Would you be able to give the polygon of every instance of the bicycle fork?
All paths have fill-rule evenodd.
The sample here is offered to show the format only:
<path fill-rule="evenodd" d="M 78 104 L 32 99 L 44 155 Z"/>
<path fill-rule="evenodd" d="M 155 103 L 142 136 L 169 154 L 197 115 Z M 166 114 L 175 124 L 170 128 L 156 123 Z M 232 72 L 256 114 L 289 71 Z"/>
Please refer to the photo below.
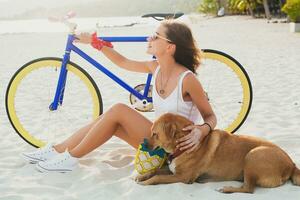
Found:
<path fill-rule="evenodd" d="M 74 39 L 74 35 L 69 34 L 67 44 L 65 51 L 65 54 L 64 54 L 61 68 L 59 76 L 56 90 L 55 95 L 53 101 L 49 106 L 49 110 L 53 111 L 57 109 L 59 105 L 62 105 L 63 101 L 65 88 L 67 77 L 68 70 L 67 69 L 67 65 L 70 59 L 71 47 L 71 45 Z"/>

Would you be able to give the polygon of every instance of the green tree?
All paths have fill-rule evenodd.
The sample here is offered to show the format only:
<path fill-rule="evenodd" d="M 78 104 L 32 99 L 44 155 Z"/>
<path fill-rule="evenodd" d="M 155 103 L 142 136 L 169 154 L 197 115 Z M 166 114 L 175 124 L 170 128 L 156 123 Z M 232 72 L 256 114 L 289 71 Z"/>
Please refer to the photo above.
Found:
<path fill-rule="evenodd" d="M 217 15 L 217 14 L 219 7 L 219 1 L 217 0 L 203 0 L 199 7 L 198 8 L 199 11 L 203 13 L 215 15 Z"/>
<path fill-rule="evenodd" d="M 287 0 L 286 4 L 283 6 L 282 11 L 286 13 L 292 22 L 300 22 L 300 0 Z"/>

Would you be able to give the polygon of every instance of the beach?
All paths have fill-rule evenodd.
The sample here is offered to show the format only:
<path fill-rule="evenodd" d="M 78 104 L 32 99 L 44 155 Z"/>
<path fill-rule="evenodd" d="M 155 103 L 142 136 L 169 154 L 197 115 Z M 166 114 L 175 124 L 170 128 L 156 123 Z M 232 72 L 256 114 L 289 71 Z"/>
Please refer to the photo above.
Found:
<path fill-rule="evenodd" d="M 31 26 L 22 31 L 17 21 L 6 24 L 8 32 L 3 25 L 0 32 L 0 132 L 1 137 L 0 146 L 0 199 L 7 200 L 32 199 L 61 199 L 65 200 L 94 199 L 210 199 L 218 200 L 233 199 L 298 199 L 300 195 L 300 187 L 294 185 L 289 181 L 282 186 L 275 188 L 261 188 L 257 187 L 254 194 L 222 194 L 215 190 L 226 186 L 238 186 L 242 184 L 236 181 L 199 184 L 188 184 L 178 183 L 165 185 L 145 186 L 137 184 L 134 180 L 134 163 L 135 149 L 117 138 L 113 138 L 93 152 L 80 159 L 80 167 L 72 172 L 63 174 L 59 173 L 53 173 L 47 174 L 38 172 L 33 165 L 25 162 L 20 156 L 21 152 L 34 150 L 34 148 L 21 139 L 15 132 L 8 120 L 5 108 L 5 91 L 11 77 L 23 64 L 40 57 L 59 57 L 63 56 L 66 37 L 65 28 L 58 25 L 52 28 L 35 27 L 36 21 L 31 21 Z M 215 49 L 225 52 L 237 59 L 245 68 L 251 80 L 253 89 L 253 99 L 251 111 L 246 121 L 236 134 L 244 134 L 261 137 L 275 143 L 287 152 L 299 168 L 300 164 L 300 64 L 300 33 L 290 33 L 288 23 L 269 23 L 264 19 L 253 19 L 247 16 L 231 16 L 219 18 L 208 18 L 192 15 L 184 19 L 191 27 L 200 48 Z M 109 79 L 76 56 L 71 59 L 90 73 L 100 89 L 103 101 L 104 112 L 111 106 L 119 102 L 129 104 L 128 93 Z M 89 23 L 85 20 L 78 19 L 82 25 L 80 30 L 90 31 L 95 30 L 104 36 L 152 35 L 157 24 L 141 20 L 135 25 L 126 26 L 127 21 L 111 27 L 102 24 L 100 28 L 95 28 L 94 23 Z M 151 57 L 145 53 L 147 44 L 143 43 L 133 47 L 123 44 L 116 44 L 115 48 L 125 55 L 133 59 L 143 60 Z M 112 66 L 109 68 L 133 86 L 146 81 L 146 75 L 129 72 L 111 65 L 109 61 L 104 59 L 103 63 Z M 97 60 L 103 59 L 102 55 L 88 46 L 80 45 L 80 47 Z M 154 113 L 144 113 L 149 119 L 154 120 Z M 129 18 L 136 22 L 137 18 Z"/>

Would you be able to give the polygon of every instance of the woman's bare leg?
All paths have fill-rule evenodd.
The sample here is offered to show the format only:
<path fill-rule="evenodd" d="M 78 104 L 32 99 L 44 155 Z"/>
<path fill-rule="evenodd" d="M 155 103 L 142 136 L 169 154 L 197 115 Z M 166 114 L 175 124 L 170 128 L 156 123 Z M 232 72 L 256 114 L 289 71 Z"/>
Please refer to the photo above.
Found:
<path fill-rule="evenodd" d="M 67 150 L 65 149 L 71 150 L 79 144 L 88 133 L 91 128 L 101 119 L 103 115 L 100 116 L 87 125 L 81 128 L 68 138 L 64 141 L 59 144 L 57 144 L 53 146 L 56 151 L 60 153 L 61 153 Z M 135 148 L 139 147 L 137 146 L 136 145 L 131 143 L 131 139 L 128 135 L 126 131 L 120 126 L 118 126 L 118 128 L 114 135 L 125 141 L 129 144 Z"/>
<path fill-rule="evenodd" d="M 59 144 L 53 146 L 56 151 L 60 153 L 64 152 L 66 149 L 71 150 L 79 144 L 89 131 L 94 125 L 97 121 L 101 119 L 102 115 L 100 116 L 87 125 L 81 128 L 68 138 L 66 140 Z"/>
<path fill-rule="evenodd" d="M 73 148 L 69 148 L 70 154 L 76 157 L 81 157 L 85 155 L 104 143 L 108 140 L 114 135 L 124 140 L 132 146 L 137 147 L 143 140 L 143 138 L 150 136 L 150 129 L 153 123 L 135 110 L 131 108 L 124 104 L 117 104 L 110 108 L 107 112 L 101 116 L 101 119 L 95 121 L 97 123 L 93 123 L 82 128 L 80 132 L 80 129 L 75 136 L 70 138 L 68 144 L 74 144 L 81 140 L 79 144 Z M 89 127 L 89 130 L 85 135 L 83 130 L 87 131 Z"/>

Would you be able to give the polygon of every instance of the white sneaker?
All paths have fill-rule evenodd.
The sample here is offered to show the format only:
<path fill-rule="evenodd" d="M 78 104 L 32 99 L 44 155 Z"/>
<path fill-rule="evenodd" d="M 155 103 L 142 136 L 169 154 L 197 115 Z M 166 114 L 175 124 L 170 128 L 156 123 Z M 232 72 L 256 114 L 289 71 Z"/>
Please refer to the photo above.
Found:
<path fill-rule="evenodd" d="M 38 162 L 36 166 L 37 170 L 38 170 L 41 172 L 68 172 L 74 170 L 78 165 L 78 158 L 76 158 L 70 155 L 71 154 L 67 151 L 65 152 L 60 154 L 54 157 L 50 160 Z"/>
<path fill-rule="evenodd" d="M 21 155 L 23 158 L 31 163 L 36 163 L 41 161 L 45 161 L 50 159 L 58 155 L 59 153 L 53 148 L 52 144 L 49 144 L 45 146 L 41 148 L 40 148 L 33 152 L 23 153 L 21 153 Z"/>

